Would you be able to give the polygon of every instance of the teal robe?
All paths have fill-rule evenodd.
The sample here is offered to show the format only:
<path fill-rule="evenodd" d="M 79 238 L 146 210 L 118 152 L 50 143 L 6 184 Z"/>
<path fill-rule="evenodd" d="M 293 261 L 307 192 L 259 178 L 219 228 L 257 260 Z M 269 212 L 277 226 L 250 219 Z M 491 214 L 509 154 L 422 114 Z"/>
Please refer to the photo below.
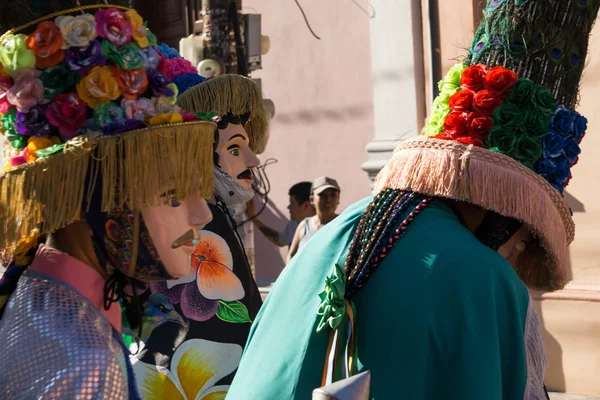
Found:
<path fill-rule="evenodd" d="M 371 370 L 371 399 L 488 400 L 523 399 L 527 382 L 527 358 L 524 340 L 529 301 L 528 290 L 509 263 L 497 253 L 483 245 L 459 221 L 454 213 L 443 202 L 435 201 L 417 217 L 355 298 L 359 371 Z M 318 232 L 284 270 L 255 321 L 238 371 L 228 394 L 227 400 L 265 400 L 310 399 L 312 391 L 320 386 L 329 337 L 328 333 L 316 333 L 317 311 L 326 276 L 330 275 L 336 262 L 343 264 L 360 217 L 372 199 L 368 198 L 357 203 Z"/>

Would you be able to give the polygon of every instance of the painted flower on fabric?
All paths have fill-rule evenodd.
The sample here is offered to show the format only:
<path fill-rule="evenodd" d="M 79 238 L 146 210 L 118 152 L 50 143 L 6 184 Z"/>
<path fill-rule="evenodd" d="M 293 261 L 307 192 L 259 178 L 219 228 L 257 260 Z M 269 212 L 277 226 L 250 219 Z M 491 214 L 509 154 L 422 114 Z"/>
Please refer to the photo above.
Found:
<path fill-rule="evenodd" d="M 94 16 L 90 14 L 82 14 L 84 15 L 72 16 L 60 16 L 55 19 L 55 23 L 58 27 L 64 39 L 63 44 L 63 49 L 66 49 L 70 47 L 86 47 L 97 37 L 96 24 L 96 20 Z"/>
<path fill-rule="evenodd" d="M 143 400 L 159 399 L 180 400 L 224 400 L 230 385 L 214 386 L 217 382 L 231 374 L 237 369 L 241 359 L 242 349 L 238 344 L 211 342 L 203 339 L 191 339 L 180 345 L 175 352 L 171 361 L 170 370 L 163 367 L 147 364 L 136 360 L 132 360 L 137 386 Z"/>

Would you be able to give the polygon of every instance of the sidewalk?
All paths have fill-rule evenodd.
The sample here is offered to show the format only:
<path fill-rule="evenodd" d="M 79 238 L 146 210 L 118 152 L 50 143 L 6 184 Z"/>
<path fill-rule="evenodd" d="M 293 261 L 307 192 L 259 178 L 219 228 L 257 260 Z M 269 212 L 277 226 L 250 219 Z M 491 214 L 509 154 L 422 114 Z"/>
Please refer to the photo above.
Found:
<path fill-rule="evenodd" d="M 553 400 L 600 400 L 600 396 L 587 396 L 575 395 L 564 393 L 550 393 L 550 399 Z"/>

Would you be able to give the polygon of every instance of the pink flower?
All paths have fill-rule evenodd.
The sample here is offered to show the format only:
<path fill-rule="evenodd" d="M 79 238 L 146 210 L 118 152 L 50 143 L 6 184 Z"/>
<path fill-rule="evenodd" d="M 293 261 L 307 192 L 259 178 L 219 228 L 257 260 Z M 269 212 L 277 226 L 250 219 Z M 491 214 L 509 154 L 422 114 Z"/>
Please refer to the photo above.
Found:
<path fill-rule="evenodd" d="M 148 118 L 152 117 L 156 115 L 156 111 L 153 102 L 149 99 L 145 98 L 141 98 L 136 100 L 123 99 L 121 103 L 121 107 L 125 109 L 125 112 L 127 119 L 134 119 L 143 121 Z"/>
<path fill-rule="evenodd" d="M 6 114 L 11 105 L 8 101 L 7 96 L 7 92 L 13 85 L 11 78 L 6 76 L 0 76 L 0 114 Z"/>
<path fill-rule="evenodd" d="M 27 160 L 25 156 L 23 155 L 17 155 L 19 156 L 15 156 L 11 157 L 11 165 L 12 167 L 16 167 L 27 163 Z"/>
<path fill-rule="evenodd" d="M 118 47 L 125 45 L 131 42 L 133 29 L 127 20 L 125 14 L 113 8 L 111 8 L 98 10 L 95 15 L 96 23 L 96 29 L 99 36 L 107 39 L 114 45 Z"/>
<path fill-rule="evenodd" d="M 167 60 L 166 59 L 167 65 L 166 77 L 170 80 L 180 75 L 190 73 L 198 73 L 198 71 L 191 62 L 183 58 L 172 58 Z"/>
<path fill-rule="evenodd" d="M 45 113 L 48 120 L 51 125 L 57 127 L 62 135 L 67 138 L 75 137 L 86 121 L 86 115 L 87 107 L 85 102 L 75 93 L 65 93 L 56 97 L 49 106 Z"/>
<path fill-rule="evenodd" d="M 21 112 L 28 112 L 30 108 L 40 103 L 44 100 L 44 86 L 40 78 L 41 72 L 42 71 L 30 69 L 23 69 L 15 73 L 13 86 L 7 91 L 7 99 L 12 105 L 16 106 L 17 110 Z"/>

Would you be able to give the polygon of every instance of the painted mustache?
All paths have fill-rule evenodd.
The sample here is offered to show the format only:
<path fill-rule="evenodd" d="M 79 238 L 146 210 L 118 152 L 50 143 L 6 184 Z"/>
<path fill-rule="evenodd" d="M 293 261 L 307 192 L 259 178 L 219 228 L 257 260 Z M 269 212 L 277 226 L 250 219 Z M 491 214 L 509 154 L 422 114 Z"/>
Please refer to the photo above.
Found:
<path fill-rule="evenodd" d="M 248 169 L 238 174 L 237 179 L 240 179 L 253 180 L 253 173 Z"/>
<path fill-rule="evenodd" d="M 194 240 L 195 236 L 194 234 L 194 230 L 191 229 L 188 231 L 183 235 L 174 241 L 173 241 L 172 245 L 172 249 L 176 249 L 188 243 L 190 243 Z"/>

